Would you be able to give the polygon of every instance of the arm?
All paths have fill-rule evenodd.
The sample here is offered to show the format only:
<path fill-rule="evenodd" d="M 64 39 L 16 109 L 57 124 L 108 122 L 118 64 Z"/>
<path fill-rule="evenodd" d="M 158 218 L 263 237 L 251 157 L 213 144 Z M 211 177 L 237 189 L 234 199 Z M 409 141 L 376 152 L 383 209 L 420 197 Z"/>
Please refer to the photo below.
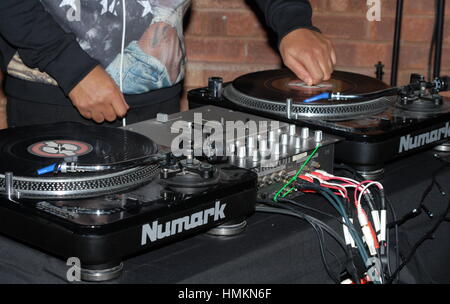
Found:
<path fill-rule="evenodd" d="M 0 32 L 6 41 L 17 48 L 23 62 L 28 66 L 32 68 L 37 68 L 41 71 L 46 72 L 58 81 L 59 84 L 67 95 L 75 85 L 95 67 L 98 63 L 87 55 L 81 48 L 77 42 L 74 35 L 64 32 L 48 12 L 44 8 L 40 1 L 32 0 L 2 0 L 0 3 Z"/>
<path fill-rule="evenodd" d="M 330 40 L 324 37 L 317 28 L 312 25 L 312 9 L 308 0 L 255 0 L 264 13 L 268 26 L 272 28 L 277 34 L 280 42 L 279 45 L 281 55 L 286 66 L 290 68 L 297 76 L 309 85 L 317 84 L 325 80 L 329 80 L 332 72 L 336 63 L 336 57 L 334 49 Z"/>
<path fill-rule="evenodd" d="M 7 124 L 7 117 L 6 108 L 7 102 L 6 97 L 3 91 L 3 73 L 0 69 L 0 130 L 8 127 Z"/>
<path fill-rule="evenodd" d="M 115 120 L 117 116 L 124 116 L 128 107 L 123 96 L 113 81 L 94 59 L 82 50 L 73 34 L 64 32 L 39 1 L 35 0 L 0 0 L 0 33 L 5 40 L 17 49 L 22 60 L 28 66 L 47 73 L 57 80 L 58 84 L 69 97 L 74 105 L 84 117 L 100 122 L 106 119 L 110 121 Z"/>

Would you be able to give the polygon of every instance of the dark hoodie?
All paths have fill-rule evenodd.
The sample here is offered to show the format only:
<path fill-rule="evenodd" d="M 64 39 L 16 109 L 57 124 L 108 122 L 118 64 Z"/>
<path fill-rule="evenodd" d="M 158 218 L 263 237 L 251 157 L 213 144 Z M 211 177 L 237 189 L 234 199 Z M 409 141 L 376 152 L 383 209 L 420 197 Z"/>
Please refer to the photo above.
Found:
<path fill-rule="evenodd" d="M 67 103 L 67 95 L 77 83 L 87 75 L 96 65 L 101 64 L 118 84 L 122 74 L 122 89 L 128 99 L 161 101 L 171 95 L 175 96 L 180 90 L 180 83 L 184 77 L 185 53 L 183 34 L 183 16 L 191 2 L 187 0 L 0 0 L 0 59 L 1 69 L 7 73 L 6 94 L 20 99 L 53 103 Z M 311 23 L 311 6 L 307 0 L 254 0 L 263 11 L 268 25 L 275 31 L 280 39 L 294 29 L 303 28 L 315 29 Z M 125 32 L 124 56 L 121 57 L 122 36 Z"/>

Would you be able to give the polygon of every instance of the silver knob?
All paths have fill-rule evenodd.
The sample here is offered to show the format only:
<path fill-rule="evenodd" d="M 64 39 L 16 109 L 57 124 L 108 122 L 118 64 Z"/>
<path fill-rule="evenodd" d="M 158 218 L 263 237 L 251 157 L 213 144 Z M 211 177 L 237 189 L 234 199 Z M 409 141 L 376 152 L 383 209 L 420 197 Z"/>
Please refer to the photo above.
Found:
<path fill-rule="evenodd" d="M 287 155 L 288 153 L 288 145 L 282 145 L 281 150 L 281 154 L 283 155 Z"/>
<path fill-rule="evenodd" d="M 290 124 L 289 127 L 289 135 L 291 136 L 295 136 L 296 134 L 296 125 L 294 124 Z"/>
<path fill-rule="evenodd" d="M 275 143 L 273 144 L 272 153 L 275 155 L 280 155 L 280 145 L 279 143 Z"/>
<path fill-rule="evenodd" d="M 238 147 L 238 157 L 241 158 L 245 158 L 246 156 L 246 148 L 245 146 L 242 146 Z"/>
<path fill-rule="evenodd" d="M 292 103 L 293 102 L 292 98 L 287 98 L 286 101 L 286 117 L 289 119 L 291 119 L 291 115 Z"/>
<path fill-rule="evenodd" d="M 259 159 L 259 155 L 258 150 L 253 150 L 252 155 L 252 160 L 253 162 L 257 162 Z"/>
<path fill-rule="evenodd" d="M 230 156 L 234 155 L 236 151 L 236 147 L 234 143 L 230 143 L 229 145 L 228 143 L 227 152 L 229 156 Z"/>
<path fill-rule="evenodd" d="M 281 145 L 288 145 L 289 141 L 288 134 L 282 134 L 281 137 Z"/>
<path fill-rule="evenodd" d="M 308 139 L 309 137 L 309 128 L 307 127 L 305 127 L 301 129 L 301 138 L 304 139 Z"/>
<path fill-rule="evenodd" d="M 278 132 L 273 130 L 269 132 L 269 142 L 276 142 L 277 140 L 277 138 Z"/>
<path fill-rule="evenodd" d="M 321 130 L 317 130 L 315 131 L 314 132 L 314 139 L 316 143 L 320 143 L 321 142 L 323 138 L 323 134 Z"/>
<path fill-rule="evenodd" d="M 186 152 L 186 163 L 188 164 L 192 164 L 193 162 L 193 154 L 194 150 L 190 149 L 187 149 Z"/>
<path fill-rule="evenodd" d="M 256 148 L 257 144 L 257 141 L 255 137 L 251 136 L 248 139 L 248 147 L 251 148 Z"/>
<path fill-rule="evenodd" d="M 301 147 L 301 138 L 299 137 L 295 137 L 295 147 L 296 149 L 300 149 Z"/>

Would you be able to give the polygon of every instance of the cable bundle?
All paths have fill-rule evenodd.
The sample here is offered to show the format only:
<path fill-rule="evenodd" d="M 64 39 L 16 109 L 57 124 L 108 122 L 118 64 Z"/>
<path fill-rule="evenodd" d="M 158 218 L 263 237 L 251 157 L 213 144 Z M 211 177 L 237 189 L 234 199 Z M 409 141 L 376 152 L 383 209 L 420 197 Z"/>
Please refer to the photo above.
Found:
<path fill-rule="evenodd" d="M 346 255 L 345 268 L 349 281 L 353 283 L 370 282 L 381 284 L 385 282 L 389 272 L 389 258 L 387 254 L 386 224 L 386 209 L 384 189 L 381 183 L 369 180 L 359 181 L 346 177 L 336 176 L 320 170 L 316 170 L 305 174 L 300 174 L 317 151 L 318 146 L 310 155 L 298 171 L 275 195 L 273 201 L 260 201 L 265 207 L 258 206 L 257 211 L 264 212 L 274 212 L 297 217 L 307 221 L 314 229 L 318 237 L 321 250 L 321 256 L 327 272 L 334 282 L 343 283 L 342 275 L 337 275 L 331 271 L 327 263 L 325 255 L 323 231 L 329 234 L 343 249 Z M 287 199 L 293 192 L 315 193 L 319 194 L 326 199 L 339 215 L 338 217 L 304 205 L 295 201 Z M 343 237 L 324 222 L 302 212 L 299 208 L 321 213 L 337 220 L 343 227 Z"/>

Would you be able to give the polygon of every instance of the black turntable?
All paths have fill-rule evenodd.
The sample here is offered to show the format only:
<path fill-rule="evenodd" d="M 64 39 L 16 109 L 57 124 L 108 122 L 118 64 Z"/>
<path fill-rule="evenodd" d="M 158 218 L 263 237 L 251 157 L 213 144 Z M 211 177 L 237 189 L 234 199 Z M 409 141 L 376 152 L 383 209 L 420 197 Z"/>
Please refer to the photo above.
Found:
<path fill-rule="evenodd" d="M 450 89 L 448 77 L 437 78 L 431 82 L 426 81 L 419 75 L 412 75 L 410 85 L 398 88 L 391 88 L 379 80 L 359 74 L 338 71 L 334 72 L 330 81 L 311 87 L 302 82 L 290 71 L 285 69 L 252 73 L 242 76 L 229 83 L 223 84 L 220 77 L 213 77 L 209 79 L 208 87 L 191 90 L 188 95 L 191 108 L 201 105 L 210 104 L 320 129 L 330 134 L 346 139 L 336 145 L 335 156 L 337 160 L 351 165 L 368 177 L 381 176 L 385 163 L 398 157 L 402 157 L 416 151 L 445 143 L 450 136 L 450 100 L 444 98 L 437 93 Z M 448 149 L 449 145 L 441 145 L 440 149 Z"/>
<path fill-rule="evenodd" d="M 193 159 L 176 159 L 170 154 L 161 153 L 153 142 L 145 136 L 126 130 L 95 126 L 91 127 L 76 123 L 61 123 L 49 125 L 15 128 L 0 131 L 0 232 L 65 259 L 76 258 L 81 262 L 81 280 L 100 281 L 111 279 L 120 275 L 123 267 L 122 260 L 146 250 L 157 247 L 192 234 L 214 228 L 211 232 L 219 235 L 237 233 L 245 228 L 245 218 L 254 211 L 256 199 L 256 173 L 228 165 L 213 165 Z"/>

